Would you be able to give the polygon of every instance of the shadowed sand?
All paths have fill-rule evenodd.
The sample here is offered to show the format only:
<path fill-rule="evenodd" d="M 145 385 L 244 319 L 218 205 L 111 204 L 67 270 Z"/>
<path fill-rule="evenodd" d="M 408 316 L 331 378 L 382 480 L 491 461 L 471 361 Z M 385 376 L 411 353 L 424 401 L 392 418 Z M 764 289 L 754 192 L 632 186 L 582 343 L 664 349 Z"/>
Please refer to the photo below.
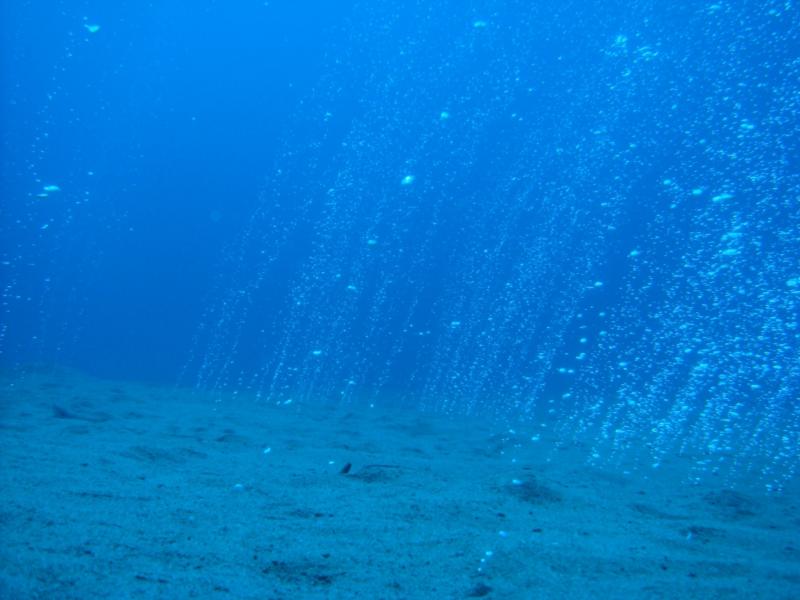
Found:
<path fill-rule="evenodd" d="M 238 397 L 214 399 L 184 391 L 91 379 L 64 370 L 0 377 L 0 479 L 3 500 L 0 512 L 0 598 L 229 598 L 262 599 L 333 598 L 800 598 L 800 512 L 796 487 L 777 497 L 711 483 L 687 487 L 679 457 L 654 477 L 586 467 L 586 449 L 544 436 L 534 443 L 522 428 L 514 432 L 489 423 L 370 408 L 264 404 Z"/>

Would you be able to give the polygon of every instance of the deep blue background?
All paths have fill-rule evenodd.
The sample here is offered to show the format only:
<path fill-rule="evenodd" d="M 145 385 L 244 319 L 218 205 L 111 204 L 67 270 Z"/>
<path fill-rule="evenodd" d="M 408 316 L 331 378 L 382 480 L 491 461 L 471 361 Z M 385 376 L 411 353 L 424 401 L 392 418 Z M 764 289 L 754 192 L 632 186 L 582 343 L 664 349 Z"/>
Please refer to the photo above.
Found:
<path fill-rule="evenodd" d="M 800 11 L 786 1 L 697 3 L 495 0 L 351 0 L 344 2 L 168 2 L 4 2 L 2 6 L 2 179 L 0 193 L 0 362 L 4 366 L 67 365 L 95 375 L 167 383 L 278 402 L 385 402 L 419 409 L 525 419 L 582 444 L 591 439 L 590 459 L 635 457 L 652 467 L 674 452 L 694 455 L 696 473 L 754 476 L 778 490 L 800 470 L 800 237 Z"/>
<path fill-rule="evenodd" d="M 786 283 L 797 274 L 797 202 L 797 10 L 786 5 L 479 2 L 202 2 L 114 3 L 3 3 L 3 190 L 4 363 L 64 363 L 101 375 L 260 390 L 274 380 L 274 391 L 332 395 L 351 379 L 365 391 L 476 399 L 492 394 L 521 403 L 548 398 L 641 395 L 660 409 L 683 388 L 727 401 L 764 377 L 774 391 L 795 388 L 789 357 L 797 355 L 796 290 Z M 687 384 L 688 373 L 705 360 L 715 374 Z M 46 184 L 58 184 L 62 191 L 37 197 Z M 417 178 L 411 187 L 399 184 L 407 173 Z"/>
<path fill-rule="evenodd" d="M 203 0 L 196 2 L 4 2 L 2 19 L 3 95 L 3 257 L 15 263 L 16 290 L 31 299 L 15 302 L 5 361 L 62 361 L 105 375 L 173 379 L 183 360 L 210 290 L 223 246 L 238 234 L 254 207 L 264 177 L 285 141 L 292 116 L 322 74 L 330 35 L 348 15 L 349 3 L 228 3 Z M 50 182 L 61 186 L 61 192 L 42 200 L 30 197 Z M 91 35 L 82 25 L 98 23 L 102 29 Z M 52 220 L 49 230 L 39 233 L 39 225 Z"/>

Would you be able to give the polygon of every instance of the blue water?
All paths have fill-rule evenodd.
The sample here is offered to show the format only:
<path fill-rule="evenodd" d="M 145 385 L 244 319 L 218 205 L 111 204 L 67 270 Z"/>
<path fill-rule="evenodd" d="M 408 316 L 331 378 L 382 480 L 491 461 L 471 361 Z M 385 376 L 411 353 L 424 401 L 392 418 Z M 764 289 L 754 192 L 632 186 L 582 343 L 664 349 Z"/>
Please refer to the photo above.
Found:
<path fill-rule="evenodd" d="M 715 472 L 759 480 L 766 491 L 779 490 L 797 474 L 800 437 L 800 123 L 800 15 L 794 3 L 455 2 L 168 2 L 14 2 L 2 6 L 2 363 L 11 369 L 39 363 L 69 366 L 97 376 L 156 382 L 279 401 L 369 402 L 546 425 L 567 438 L 591 439 L 586 460 L 611 462 L 629 452 L 645 454 L 653 469 L 672 452 L 697 456 L 693 479 Z"/>

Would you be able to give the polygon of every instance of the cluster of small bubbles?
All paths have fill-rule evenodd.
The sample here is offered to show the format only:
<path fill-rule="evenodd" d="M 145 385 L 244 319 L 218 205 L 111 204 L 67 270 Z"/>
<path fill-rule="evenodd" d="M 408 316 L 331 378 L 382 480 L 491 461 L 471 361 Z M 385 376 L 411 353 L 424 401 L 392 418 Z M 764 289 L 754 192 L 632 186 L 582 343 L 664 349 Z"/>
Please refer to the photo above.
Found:
<path fill-rule="evenodd" d="M 774 491 L 798 471 L 800 364 L 797 315 L 800 311 L 799 177 L 790 171 L 793 143 L 785 129 L 800 117 L 795 86 L 800 65 L 784 52 L 800 25 L 797 11 L 706 6 L 689 11 L 680 29 L 636 6 L 641 25 L 621 32 L 601 23 L 591 37 L 557 11 L 533 6 L 509 19 L 498 1 L 484 19 L 437 5 L 415 24 L 400 52 L 381 35 L 386 17 L 364 6 L 375 27 L 358 29 L 347 43 L 370 48 L 359 112 L 331 158 L 287 149 L 281 170 L 269 181 L 260 209 L 228 261 L 241 280 L 223 285 L 206 318 L 194 358 L 199 387 L 245 387 L 271 398 L 333 398 L 379 402 L 384 395 L 443 413 L 476 413 L 545 423 L 562 438 L 590 439 L 588 459 L 597 463 L 637 456 L 646 468 L 661 470 L 674 454 L 698 457 L 689 476 L 695 482 L 715 472 L 731 477 L 756 473 Z M 340 61 L 316 91 L 314 122 L 301 129 L 326 140 L 341 90 L 336 77 L 354 74 Z M 271 285 L 294 226 L 305 232 L 299 266 L 279 298 Z M 309 177 L 287 180 L 285 173 L 318 165 Z M 255 272 L 243 268 L 257 246 L 262 257 Z M 742 59 L 757 50 L 766 56 L 760 68 Z M 575 40 L 568 48 L 546 48 L 557 39 Z M 250 339 L 255 331 L 268 331 L 260 343 Z M 441 43 L 441 31 L 455 32 Z"/>

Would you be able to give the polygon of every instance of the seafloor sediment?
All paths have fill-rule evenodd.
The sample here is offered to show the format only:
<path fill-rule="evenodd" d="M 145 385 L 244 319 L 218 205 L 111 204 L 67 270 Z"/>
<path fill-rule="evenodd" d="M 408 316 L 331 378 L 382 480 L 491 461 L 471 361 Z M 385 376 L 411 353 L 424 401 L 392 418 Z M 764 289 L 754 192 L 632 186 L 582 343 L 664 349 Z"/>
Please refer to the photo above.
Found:
<path fill-rule="evenodd" d="M 522 428 L 513 433 L 484 421 L 435 417 L 415 412 L 327 405 L 267 404 L 240 397 L 208 397 L 194 392 L 93 379 L 66 371 L 41 371 L 0 377 L 0 479 L 3 501 L 0 510 L 0 597 L 6 598 L 393 598 L 800 598 L 800 511 L 797 489 L 771 496 L 733 489 L 713 480 L 687 487 L 678 456 L 654 475 L 586 467 L 586 449 L 545 436 L 533 444 Z"/>

